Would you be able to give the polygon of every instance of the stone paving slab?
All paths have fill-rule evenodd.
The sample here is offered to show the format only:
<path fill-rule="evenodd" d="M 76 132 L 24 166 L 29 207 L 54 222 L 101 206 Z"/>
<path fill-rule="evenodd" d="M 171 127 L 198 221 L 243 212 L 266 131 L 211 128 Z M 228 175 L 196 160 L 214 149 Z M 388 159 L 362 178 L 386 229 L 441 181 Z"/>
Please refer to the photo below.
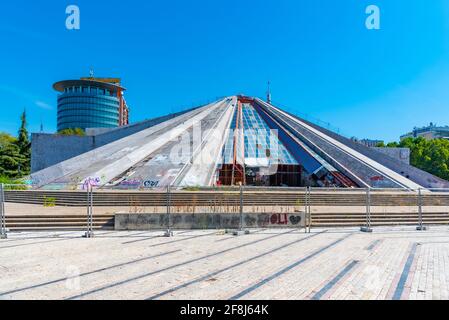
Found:
<path fill-rule="evenodd" d="M 297 229 L 258 229 L 245 236 L 235 237 L 216 230 L 188 231 L 176 231 L 173 238 L 165 238 L 160 231 L 125 231 L 98 231 L 93 239 L 82 238 L 82 232 L 32 232 L 10 233 L 8 239 L 0 241 L 0 299 L 213 299 L 259 299 L 263 300 L 282 299 L 319 299 L 323 300 L 348 299 L 428 299 L 441 300 L 449 298 L 449 227 L 436 227 L 424 232 L 415 231 L 413 227 L 375 228 L 372 234 L 362 233 L 353 228 L 325 229 L 312 229 L 311 234 Z"/>

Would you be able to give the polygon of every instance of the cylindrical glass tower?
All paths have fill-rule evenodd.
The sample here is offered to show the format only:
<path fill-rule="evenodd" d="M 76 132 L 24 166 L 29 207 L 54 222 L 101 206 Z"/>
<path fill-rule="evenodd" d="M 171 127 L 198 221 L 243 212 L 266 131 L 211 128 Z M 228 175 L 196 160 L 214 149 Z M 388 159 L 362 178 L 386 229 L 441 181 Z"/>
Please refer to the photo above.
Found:
<path fill-rule="evenodd" d="M 126 106 L 126 119 L 127 117 L 127 108 L 123 98 L 123 92 L 125 89 L 120 86 L 115 84 L 92 80 L 70 80 L 54 83 L 54 89 L 60 93 L 58 97 L 57 131 L 70 128 L 80 128 L 85 130 L 87 128 L 112 128 L 127 124 L 128 120 L 123 119 L 124 110 Z"/>

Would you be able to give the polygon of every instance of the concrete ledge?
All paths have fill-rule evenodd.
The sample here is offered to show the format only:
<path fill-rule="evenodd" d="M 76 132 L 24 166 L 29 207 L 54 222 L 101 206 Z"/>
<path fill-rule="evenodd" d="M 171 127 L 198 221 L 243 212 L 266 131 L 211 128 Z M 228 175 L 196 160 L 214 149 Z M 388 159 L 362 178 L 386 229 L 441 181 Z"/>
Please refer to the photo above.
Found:
<path fill-rule="evenodd" d="M 240 214 L 203 213 L 195 214 L 171 214 L 170 221 L 170 229 L 236 229 L 240 227 Z M 246 213 L 242 216 L 244 221 L 243 227 L 248 228 L 294 228 L 305 227 L 306 220 L 305 213 L 285 214 Z M 167 227 L 167 214 L 127 213 L 115 213 L 115 230 L 159 230 Z"/>

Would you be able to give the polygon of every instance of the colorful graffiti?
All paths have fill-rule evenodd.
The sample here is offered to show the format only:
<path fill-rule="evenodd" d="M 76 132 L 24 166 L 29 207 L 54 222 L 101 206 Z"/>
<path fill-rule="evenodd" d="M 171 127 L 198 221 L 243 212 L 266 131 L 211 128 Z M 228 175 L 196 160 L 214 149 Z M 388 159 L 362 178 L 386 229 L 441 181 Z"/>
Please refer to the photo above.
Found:
<path fill-rule="evenodd" d="M 303 217 L 299 216 L 292 215 L 286 214 L 272 214 L 269 221 L 273 225 L 289 225 L 289 224 L 293 225 L 297 225 L 301 223 Z"/>
<path fill-rule="evenodd" d="M 96 187 L 100 186 L 101 180 L 101 178 L 97 177 L 92 178 L 90 177 L 86 179 L 85 180 L 83 184 L 83 190 L 87 190 L 90 187 Z"/>
<path fill-rule="evenodd" d="M 202 213 L 196 214 L 176 213 L 171 215 L 170 223 L 172 228 L 177 229 L 209 229 L 223 228 L 232 229 L 240 227 L 241 220 L 241 216 L 238 214 Z M 269 214 L 245 213 L 243 219 L 245 228 L 296 228 L 305 227 L 306 222 L 305 213 L 285 214 Z M 141 213 L 137 214 L 129 213 L 115 214 L 115 226 L 117 230 L 147 230 L 160 228 L 166 226 L 168 221 L 166 214 L 153 214 Z"/>
<path fill-rule="evenodd" d="M 159 181 L 148 180 L 143 183 L 145 184 L 143 184 L 145 188 L 154 188 L 158 186 L 159 185 Z"/>
<path fill-rule="evenodd" d="M 288 219 L 287 214 L 272 214 L 270 218 L 270 222 L 271 224 L 282 225 L 287 225 L 289 220 Z"/>
<path fill-rule="evenodd" d="M 130 180 L 124 180 L 121 182 L 120 182 L 119 186 L 123 187 L 132 188 L 138 188 L 142 184 L 142 180 L 132 179 Z"/>

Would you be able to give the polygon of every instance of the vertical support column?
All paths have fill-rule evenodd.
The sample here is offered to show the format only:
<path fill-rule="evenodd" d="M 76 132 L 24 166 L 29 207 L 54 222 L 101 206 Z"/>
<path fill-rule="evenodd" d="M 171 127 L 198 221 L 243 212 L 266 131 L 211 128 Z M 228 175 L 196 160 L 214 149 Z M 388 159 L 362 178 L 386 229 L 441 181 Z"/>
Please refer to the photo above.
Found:
<path fill-rule="evenodd" d="M 120 88 L 118 88 L 117 91 L 117 97 L 119 101 L 119 127 L 123 126 L 125 121 L 124 120 L 124 104 L 122 92 Z"/>
<path fill-rule="evenodd" d="M 4 191 L 4 185 L 2 182 L 0 185 L 0 239 L 7 239 L 6 219 L 6 213 L 4 204 L 5 200 Z"/>
<path fill-rule="evenodd" d="M 371 189 L 369 186 L 366 191 L 366 226 L 361 228 L 361 231 L 370 233 L 372 232 L 371 225 Z"/>
<path fill-rule="evenodd" d="M 173 232 L 171 230 L 171 189 L 169 184 L 167 187 L 166 201 L 167 217 L 166 216 L 167 223 L 167 227 L 166 231 L 164 235 L 166 237 L 171 237 L 173 236 Z"/>
<path fill-rule="evenodd" d="M 87 187 L 87 230 L 84 236 L 86 238 L 92 238 L 94 237 L 93 228 L 93 187 L 88 182 Z"/>
<path fill-rule="evenodd" d="M 422 205 L 423 207 L 422 200 L 422 190 L 420 187 L 418 190 L 418 206 L 419 222 L 419 226 L 415 229 L 418 231 L 423 231 L 427 230 L 427 227 L 423 225 L 423 210 Z"/>
<path fill-rule="evenodd" d="M 231 183 L 232 186 L 236 185 L 236 170 L 241 176 L 240 182 L 245 185 L 246 184 L 245 165 L 245 155 L 244 132 L 242 105 L 242 102 L 239 100 L 237 103 L 236 118 L 234 134 L 233 147 L 233 161 Z M 239 161 L 238 153 L 241 148 L 241 159 L 240 159 L 242 163 L 239 164 Z M 240 169 L 239 165 L 242 167 Z"/>

